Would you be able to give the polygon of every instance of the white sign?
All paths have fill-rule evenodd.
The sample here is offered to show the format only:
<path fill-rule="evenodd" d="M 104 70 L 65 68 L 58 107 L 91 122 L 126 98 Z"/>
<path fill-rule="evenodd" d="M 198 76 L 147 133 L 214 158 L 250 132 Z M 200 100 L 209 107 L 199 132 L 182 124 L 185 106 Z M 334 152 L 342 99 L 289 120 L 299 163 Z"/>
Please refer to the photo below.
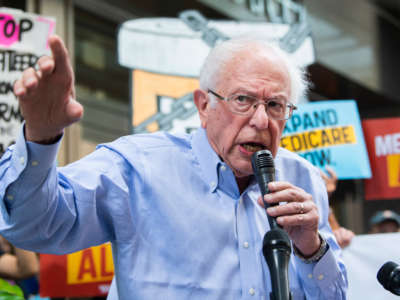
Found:
<path fill-rule="evenodd" d="M 23 71 L 29 67 L 34 67 L 39 57 L 45 54 L 50 54 L 50 50 L 47 43 L 49 36 L 54 32 L 55 26 L 55 19 L 27 13 L 13 9 L 1 8 L 0 11 L 0 155 L 4 152 L 6 148 L 14 142 L 23 121 L 19 108 L 17 100 L 13 93 L 13 84 L 21 75 Z"/>
<path fill-rule="evenodd" d="M 386 290 L 377 280 L 377 274 L 382 265 L 391 260 L 400 265 L 400 256 L 399 252 L 400 244 L 400 233 L 384 233 L 380 234 L 358 235 L 353 238 L 351 243 L 343 252 L 343 257 L 347 270 L 349 283 L 348 300 L 370 299 L 375 300 L 395 300 L 400 298 Z"/>

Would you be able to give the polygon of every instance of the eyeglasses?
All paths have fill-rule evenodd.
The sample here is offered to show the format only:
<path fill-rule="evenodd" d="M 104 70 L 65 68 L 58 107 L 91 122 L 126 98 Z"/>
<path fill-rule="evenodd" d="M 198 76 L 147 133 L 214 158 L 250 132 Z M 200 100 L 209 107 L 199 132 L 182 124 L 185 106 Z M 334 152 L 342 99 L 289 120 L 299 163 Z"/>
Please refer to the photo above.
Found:
<path fill-rule="evenodd" d="M 265 110 L 268 116 L 269 117 L 276 120 L 287 120 L 292 116 L 293 110 L 297 110 L 296 106 L 284 100 L 278 98 L 274 99 L 264 100 L 248 95 L 234 94 L 228 97 L 223 97 L 213 91 L 209 89 L 208 92 L 220 99 L 226 101 L 231 112 L 240 115 L 248 116 L 254 113 L 259 104 L 263 104 L 265 106 Z"/>

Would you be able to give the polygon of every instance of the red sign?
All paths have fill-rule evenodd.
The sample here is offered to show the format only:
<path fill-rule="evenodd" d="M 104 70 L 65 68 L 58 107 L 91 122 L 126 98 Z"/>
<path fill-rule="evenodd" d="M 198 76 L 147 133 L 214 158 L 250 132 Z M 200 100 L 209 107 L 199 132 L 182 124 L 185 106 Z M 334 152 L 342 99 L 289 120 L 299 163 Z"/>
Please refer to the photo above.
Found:
<path fill-rule="evenodd" d="M 108 294 L 110 284 L 114 274 L 114 270 L 112 258 L 111 244 L 104 244 L 99 246 L 90 248 L 74 253 L 66 255 L 60 255 L 40 254 L 40 295 L 43 297 L 82 297 L 105 296 Z"/>
<path fill-rule="evenodd" d="M 400 118 L 387 118 L 383 119 L 371 119 L 363 121 L 362 124 L 366 145 L 367 146 L 372 174 L 372 178 L 365 180 L 365 197 L 367 200 L 390 199 L 400 199 Z"/>

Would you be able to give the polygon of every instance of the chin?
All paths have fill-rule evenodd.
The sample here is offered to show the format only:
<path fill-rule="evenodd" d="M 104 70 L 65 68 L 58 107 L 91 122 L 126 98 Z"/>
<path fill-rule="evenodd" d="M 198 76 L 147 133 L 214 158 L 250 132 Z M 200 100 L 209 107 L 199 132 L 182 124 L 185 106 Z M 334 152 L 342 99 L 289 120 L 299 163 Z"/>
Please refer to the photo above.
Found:
<path fill-rule="evenodd" d="M 236 178 L 241 178 L 250 176 L 254 173 L 252 168 L 251 165 L 250 166 L 235 168 L 233 170 L 234 174 Z"/>

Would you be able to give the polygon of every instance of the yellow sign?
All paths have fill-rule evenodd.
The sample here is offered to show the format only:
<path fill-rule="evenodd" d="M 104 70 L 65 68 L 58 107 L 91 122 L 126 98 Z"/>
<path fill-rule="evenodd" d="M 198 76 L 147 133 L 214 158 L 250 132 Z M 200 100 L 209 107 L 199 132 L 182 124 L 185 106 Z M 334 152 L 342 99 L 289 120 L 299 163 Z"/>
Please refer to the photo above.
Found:
<path fill-rule="evenodd" d="M 67 284 L 77 284 L 97 282 L 108 281 L 112 280 L 114 273 L 114 268 L 112 256 L 111 243 L 100 245 L 67 255 Z"/>
<path fill-rule="evenodd" d="M 288 150 L 296 152 L 300 152 L 333 146 L 347 144 L 356 144 L 356 136 L 354 126 L 350 125 L 351 126 L 346 126 L 326 128 L 316 130 L 306 131 L 303 132 L 285 136 L 281 138 L 281 147 L 285 148 Z"/>
<path fill-rule="evenodd" d="M 157 98 L 160 96 L 175 98 L 179 98 L 193 91 L 198 88 L 199 83 L 197 78 L 191 78 L 161 74 L 152 73 L 134 69 L 132 78 L 133 94 L 133 110 L 132 114 L 133 118 L 133 126 L 135 127 L 158 112 Z M 151 132 L 158 130 L 158 125 L 154 123 L 149 125 L 148 131 Z"/>
<path fill-rule="evenodd" d="M 400 154 L 393 154 L 387 156 L 387 163 L 388 177 L 389 187 L 400 187 Z"/>

